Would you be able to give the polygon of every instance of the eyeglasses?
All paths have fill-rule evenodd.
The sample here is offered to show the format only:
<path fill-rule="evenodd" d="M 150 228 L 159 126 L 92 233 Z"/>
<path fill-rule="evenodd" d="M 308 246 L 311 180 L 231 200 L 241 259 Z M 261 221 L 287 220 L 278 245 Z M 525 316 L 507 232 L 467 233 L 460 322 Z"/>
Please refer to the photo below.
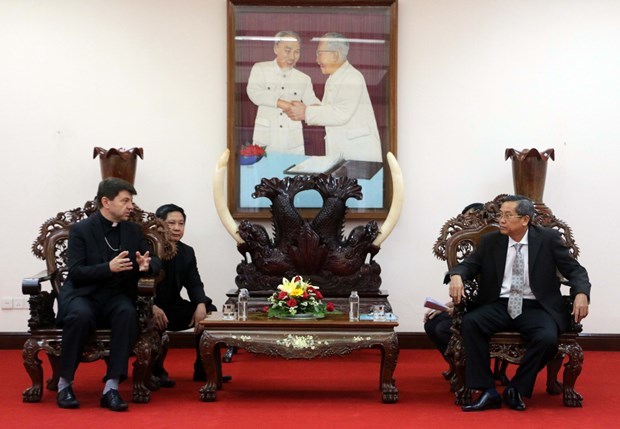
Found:
<path fill-rule="evenodd" d="M 496 215 L 496 220 L 501 220 L 502 218 L 506 220 L 507 221 L 509 221 L 514 218 L 519 218 L 524 216 L 511 213 L 500 213 Z"/>
<path fill-rule="evenodd" d="M 317 58 L 321 54 L 325 52 L 337 52 L 333 50 L 317 50 L 316 53 Z"/>

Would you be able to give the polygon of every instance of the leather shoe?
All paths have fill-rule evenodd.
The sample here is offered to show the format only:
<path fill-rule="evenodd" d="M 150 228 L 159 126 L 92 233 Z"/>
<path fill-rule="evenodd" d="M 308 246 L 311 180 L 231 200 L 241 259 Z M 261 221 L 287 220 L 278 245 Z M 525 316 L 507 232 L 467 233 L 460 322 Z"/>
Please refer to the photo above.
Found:
<path fill-rule="evenodd" d="M 176 383 L 176 381 L 169 378 L 167 374 L 162 374 L 159 378 L 159 386 L 162 388 L 171 388 L 175 387 Z"/>
<path fill-rule="evenodd" d="M 489 409 L 497 409 L 501 408 L 502 399 L 498 392 L 494 390 L 486 390 L 478 399 L 477 401 L 469 405 L 465 405 L 461 407 L 463 411 L 483 411 Z"/>
<path fill-rule="evenodd" d="M 504 390 L 503 396 L 504 402 L 512 409 L 518 411 L 525 411 L 526 407 L 525 403 L 524 403 L 520 394 L 514 387 L 509 387 Z"/>
<path fill-rule="evenodd" d="M 203 367 L 201 362 L 195 362 L 194 365 L 193 381 L 206 381 L 206 374 Z M 222 378 L 222 383 L 227 383 L 231 381 L 232 380 L 232 376 L 228 375 L 223 375 Z"/>
<path fill-rule="evenodd" d="M 193 381 L 197 381 L 202 382 L 206 381 L 206 373 L 203 371 L 195 371 L 193 377 Z M 228 375 L 223 375 L 222 378 L 222 383 L 228 383 L 228 382 L 232 381 L 232 376 Z"/>
<path fill-rule="evenodd" d="M 113 411 L 124 411 L 128 409 L 128 404 L 122 399 L 118 391 L 114 389 L 110 389 L 107 393 L 102 396 L 100 402 L 100 406 L 103 408 L 107 408 Z"/>
<path fill-rule="evenodd" d="M 58 407 L 63 408 L 70 409 L 74 409 L 79 407 L 79 403 L 76 398 L 71 386 L 71 384 L 57 393 L 57 403 Z"/>
<path fill-rule="evenodd" d="M 152 370 L 152 375 L 156 378 L 155 382 L 157 383 L 157 387 L 166 388 L 170 388 L 175 387 L 176 381 L 169 378 L 168 372 L 161 366 L 157 367 L 157 366 Z"/>

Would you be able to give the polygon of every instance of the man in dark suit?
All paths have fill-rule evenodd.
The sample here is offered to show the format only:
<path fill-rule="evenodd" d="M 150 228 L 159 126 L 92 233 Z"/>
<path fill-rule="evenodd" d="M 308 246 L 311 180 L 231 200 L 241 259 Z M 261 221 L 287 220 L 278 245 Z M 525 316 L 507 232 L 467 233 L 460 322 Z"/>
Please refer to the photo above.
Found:
<path fill-rule="evenodd" d="M 467 356 L 466 371 L 466 384 L 468 388 L 483 391 L 477 402 L 461 407 L 465 411 L 477 411 L 501 407 L 502 398 L 495 389 L 493 376 L 489 361 L 489 339 L 492 334 L 502 331 L 516 331 L 521 333 L 526 340 L 526 352 L 515 374 L 503 394 L 504 401 L 511 409 L 522 411 L 526 409 L 522 396 L 531 397 L 537 374 L 557 352 L 557 339 L 559 334 L 566 331 L 569 326 L 569 315 L 565 311 L 560 289 L 561 284 L 557 272 L 563 275 L 571 289 L 571 295 L 574 300 L 572 315 L 577 323 L 587 316 L 591 284 L 586 271 L 570 254 L 559 233 L 552 229 L 531 225 L 535 210 L 532 201 L 523 196 L 508 196 L 500 207 L 499 223 L 500 231 L 486 234 L 475 251 L 461 263 L 449 271 L 449 293 L 455 304 L 459 304 L 464 295 L 463 281 L 479 276 L 478 307 L 464 315 L 461 331 Z"/>
<path fill-rule="evenodd" d="M 129 356 L 138 334 L 138 322 L 135 304 L 138 278 L 142 275 L 156 275 L 160 269 L 160 259 L 150 255 L 147 242 L 138 224 L 127 222 L 133 209 L 133 197 L 136 193 L 135 188 L 126 181 L 116 178 L 109 178 L 100 182 L 96 199 L 99 210 L 88 218 L 73 225 L 70 230 L 68 245 L 68 276 L 61 289 L 59 299 L 58 324 L 63 328 L 57 403 L 60 408 L 77 408 L 79 404 L 72 389 L 72 384 L 84 345 L 93 330 L 98 327 L 109 327 L 111 334 L 110 350 L 104 387 L 100 405 L 113 411 L 125 411 L 128 406 L 119 395 L 118 384 L 126 379 Z"/>
<path fill-rule="evenodd" d="M 208 312 L 217 310 L 210 298 L 205 295 L 204 286 L 197 268 L 197 262 L 194 249 L 181 241 L 184 235 L 186 219 L 186 214 L 182 208 L 174 204 L 166 204 L 156 209 L 156 216 L 165 222 L 168 230 L 169 240 L 176 245 L 176 256 L 170 260 L 163 260 L 164 280 L 158 284 L 153 313 L 153 319 L 157 328 L 161 331 L 181 331 L 192 327 L 195 335 L 196 353 L 193 381 L 205 381 L 206 377 L 198 349 L 200 335 L 203 329 L 199 322 L 205 318 Z M 160 379 L 160 386 L 165 387 L 173 387 L 176 383 L 168 378 L 168 374 L 163 365 L 165 354 L 158 359 L 153 370 L 153 374 Z M 190 301 L 182 298 L 181 293 L 184 286 Z"/>

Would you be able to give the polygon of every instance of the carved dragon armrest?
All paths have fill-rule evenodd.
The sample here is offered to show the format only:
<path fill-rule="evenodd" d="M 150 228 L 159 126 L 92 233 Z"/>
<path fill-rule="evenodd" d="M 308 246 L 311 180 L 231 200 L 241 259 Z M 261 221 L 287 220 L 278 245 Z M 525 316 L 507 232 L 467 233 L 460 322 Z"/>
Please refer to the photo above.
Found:
<path fill-rule="evenodd" d="M 140 278 L 138 282 L 137 289 L 138 294 L 136 304 L 140 328 L 143 334 L 148 335 L 154 334 L 156 330 L 155 326 L 152 320 L 153 314 L 153 305 L 157 282 L 164 276 L 161 274 L 158 276 L 148 276 Z M 156 334 L 153 338 L 150 337 L 154 344 L 159 344 L 161 338 Z"/>
<path fill-rule="evenodd" d="M 22 292 L 26 295 L 30 295 L 29 302 L 29 309 L 30 317 L 28 321 L 28 325 L 31 331 L 48 328 L 55 326 L 54 302 L 56 298 L 56 292 L 52 286 L 52 291 L 42 291 L 41 283 L 47 281 L 53 282 L 54 278 L 58 273 L 58 271 L 50 272 L 44 270 L 33 276 L 22 279 Z"/>
<path fill-rule="evenodd" d="M 573 334 L 578 334 L 583 331 L 583 327 L 581 323 L 575 322 L 574 317 L 570 316 L 570 324 L 567 332 Z M 567 313 L 570 315 L 573 309 L 573 297 L 569 295 L 563 295 L 564 302 L 566 309 Z"/>
<path fill-rule="evenodd" d="M 41 293 L 41 283 L 52 279 L 54 273 L 48 273 L 48 270 L 44 270 L 33 276 L 22 279 L 22 293 L 26 295 L 36 295 Z"/>
<path fill-rule="evenodd" d="M 150 297 L 155 297 L 155 287 L 156 283 L 159 279 L 159 276 L 147 276 L 139 279 L 137 286 L 138 290 L 137 291 L 139 296 Z"/>

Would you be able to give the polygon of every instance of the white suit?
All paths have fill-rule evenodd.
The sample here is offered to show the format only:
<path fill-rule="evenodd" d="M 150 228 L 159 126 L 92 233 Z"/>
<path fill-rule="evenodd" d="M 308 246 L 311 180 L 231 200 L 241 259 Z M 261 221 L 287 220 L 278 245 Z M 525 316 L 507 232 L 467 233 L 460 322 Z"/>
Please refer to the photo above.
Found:
<path fill-rule="evenodd" d="M 285 101 L 300 101 L 307 105 L 320 103 L 313 90 L 310 77 L 296 69 L 284 71 L 278 66 L 277 61 L 272 61 L 254 63 L 249 78 L 247 88 L 247 93 L 250 99 L 258 108 L 254 126 L 253 143 L 262 146 L 268 146 L 267 150 L 295 154 L 305 154 L 302 121 L 292 121 L 277 105 L 278 98 Z"/>
<path fill-rule="evenodd" d="M 307 106 L 305 114 L 305 120 L 308 125 L 320 125 L 325 126 L 326 135 L 325 139 L 326 155 L 343 155 L 344 159 L 382 162 L 382 150 L 376 120 L 366 84 L 363 75 L 346 60 L 327 80 L 323 99 L 320 106 Z"/>

